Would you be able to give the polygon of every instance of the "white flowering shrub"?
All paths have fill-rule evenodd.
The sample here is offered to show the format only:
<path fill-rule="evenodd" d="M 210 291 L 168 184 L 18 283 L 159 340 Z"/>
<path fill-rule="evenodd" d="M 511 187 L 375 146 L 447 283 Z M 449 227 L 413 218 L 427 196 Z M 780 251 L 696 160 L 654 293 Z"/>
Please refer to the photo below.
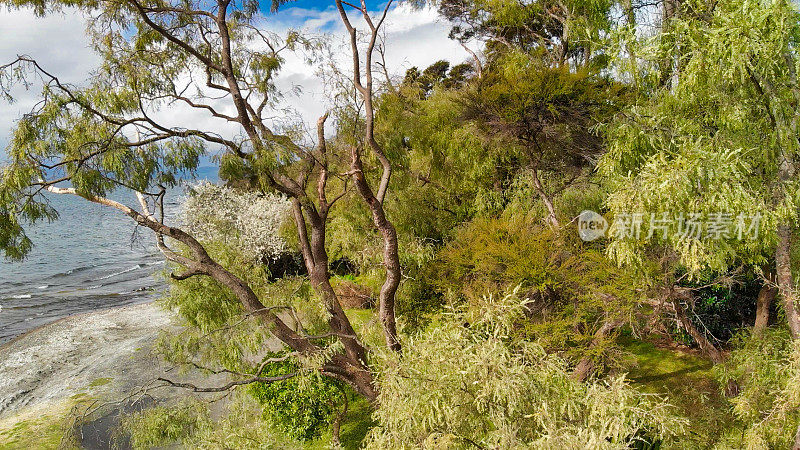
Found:
<path fill-rule="evenodd" d="M 257 262 L 273 259 L 289 250 L 287 243 L 279 234 L 279 229 L 290 213 L 290 201 L 284 197 L 277 195 L 264 195 L 240 190 L 203 181 L 192 187 L 182 206 L 180 218 L 183 227 L 201 241 L 212 242 L 219 242 L 237 249 L 247 258 Z"/>

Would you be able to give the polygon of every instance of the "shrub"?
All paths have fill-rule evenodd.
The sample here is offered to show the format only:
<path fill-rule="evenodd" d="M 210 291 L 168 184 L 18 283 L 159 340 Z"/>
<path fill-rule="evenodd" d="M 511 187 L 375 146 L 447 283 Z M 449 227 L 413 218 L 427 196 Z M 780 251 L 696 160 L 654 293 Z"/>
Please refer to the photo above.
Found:
<path fill-rule="evenodd" d="M 240 251 L 244 255 L 254 261 L 269 261 L 288 251 L 289 247 L 280 234 L 281 226 L 289 215 L 290 205 L 289 200 L 277 195 L 263 195 L 202 181 L 191 188 L 190 192 L 183 204 L 179 219 L 187 231 L 202 241 L 226 244 Z"/>
<path fill-rule="evenodd" d="M 556 273 L 560 255 L 555 237 L 552 233 L 532 224 L 527 220 L 515 216 L 510 218 L 477 218 L 457 231 L 455 239 L 439 252 L 432 277 L 435 286 L 442 292 L 479 300 L 486 293 L 505 289 L 519 284 L 525 289 L 544 291 L 559 289 L 560 283 Z"/>
<path fill-rule="evenodd" d="M 130 446 L 135 449 L 168 448 L 215 449 L 221 448 L 250 449 L 254 450 L 303 448 L 301 443 L 290 439 L 263 422 L 261 418 L 261 409 L 252 396 L 232 393 L 231 402 L 226 405 L 223 416 L 217 420 L 212 419 L 209 402 L 196 399 L 184 401 L 175 405 L 150 408 L 123 417 L 121 427 L 130 439 Z M 125 440 L 115 442 L 116 446 L 125 447 Z"/>
<path fill-rule="evenodd" d="M 745 425 L 744 437 L 746 446 L 751 449 L 772 448 L 792 448 L 800 419 L 800 343 L 792 341 L 787 329 L 766 329 L 760 336 L 742 332 L 733 339 L 735 349 L 725 363 L 715 366 L 714 370 L 721 386 L 726 386 L 732 381 L 739 385 L 739 393 L 731 400 L 734 412 Z"/>
<path fill-rule="evenodd" d="M 562 360 L 546 353 L 540 345 L 513 338 L 514 324 L 524 316 L 528 302 L 510 294 L 484 303 L 483 309 L 452 311 L 439 323 L 406 340 L 402 359 L 386 356 L 385 368 L 379 377 L 380 390 L 379 407 L 375 415 L 378 424 L 368 437 L 367 448 L 464 448 L 472 446 L 483 448 L 627 448 L 638 443 L 668 440 L 682 432 L 684 421 L 673 416 L 670 407 L 659 399 L 639 393 L 628 386 L 621 377 L 605 383 L 580 383 L 571 378 Z"/>
<path fill-rule="evenodd" d="M 322 430 L 328 426 L 337 412 L 341 397 L 345 392 L 341 382 L 316 374 L 306 374 L 276 383 L 253 383 L 249 388 L 251 393 L 262 405 L 264 418 L 289 436 L 301 440 L 309 440 L 319 436 Z M 283 375 L 297 371 L 300 367 L 297 362 L 290 360 L 281 362 L 269 363 L 260 376 L 271 377 Z M 273 353 L 266 356 L 270 358 L 278 358 L 282 355 Z"/>
<path fill-rule="evenodd" d="M 146 449 L 175 443 L 183 438 L 192 434 L 209 421 L 208 412 L 201 404 L 192 401 L 170 407 L 162 406 L 151 408 L 131 414 L 123 418 L 121 425 L 129 435 L 131 446 L 136 449 Z"/>
<path fill-rule="evenodd" d="M 533 301 L 524 320 L 519 323 L 519 333 L 542 344 L 547 351 L 558 351 L 572 363 L 589 356 L 599 371 L 617 367 L 620 359 L 613 338 L 614 332 L 601 341 L 597 340 L 595 334 L 605 321 L 625 322 L 635 315 L 632 311 L 640 294 L 636 292 L 638 275 L 629 270 L 619 268 L 604 256 L 602 247 L 596 243 L 581 243 L 576 235 L 564 230 L 560 235 L 523 217 L 511 215 L 503 217 L 475 219 L 457 232 L 455 239 L 439 252 L 430 276 L 430 283 L 451 302 L 479 307 L 486 299 L 485 293 L 507 290 L 519 285 L 524 296 Z"/>

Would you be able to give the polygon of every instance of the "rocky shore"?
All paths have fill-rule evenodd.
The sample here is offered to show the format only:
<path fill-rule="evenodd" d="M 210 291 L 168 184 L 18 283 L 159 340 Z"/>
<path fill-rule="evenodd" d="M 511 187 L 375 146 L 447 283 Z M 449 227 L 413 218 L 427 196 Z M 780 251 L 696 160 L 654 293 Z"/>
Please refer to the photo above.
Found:
<path fill-rule="evenodd" d="M 118 423 L 116 419 L 120 411 L 166 401 L 188 395 L 184 390 L 166 388 L 152 389 L 156 379 L 173 369 L 159 360 L 151 351 L 160 331 L 180 332 L 172 314 L 151 303 L 147 303 L 68 317 L 30 332 L 0 347 L 0 448 L 49 447 L 59 445 L 65 431 L 77 430 L 77 443 L 84 448 L 108 448 L 110 437 Z M 92 410 L 99 405 L 119 405 L 99 409 L 80 423 L 74 421 L 79 411 Z M 210 382 L 203 373 L 181 375 L 180 380 L 200 379 Z"/>

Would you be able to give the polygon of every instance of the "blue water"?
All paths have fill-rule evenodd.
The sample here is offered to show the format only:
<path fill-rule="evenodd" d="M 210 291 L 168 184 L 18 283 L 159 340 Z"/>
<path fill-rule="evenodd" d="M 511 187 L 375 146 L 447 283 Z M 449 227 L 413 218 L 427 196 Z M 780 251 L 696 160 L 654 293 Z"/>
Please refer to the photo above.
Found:
<path fill-rule="evenodd" d="M 83 199 L 67 195 L 50 195 L 49 198 L 61 217 L 53 223 L 40 223 L 27 231 L 36 246 L 25 261 L 13 263 L 0 258 L 0 345 L 27 331 L 70 315 L 149 301 L 158 296 L 163 289 L 163 282 L 154 274 L 164 270 L 164 259 L 156 249 L 153 234 L 149 229 L 137 228 L 132 220 L 117 210 L 91 203 Z M 173 216 L 185 189 L 177 188 L 168 194 L 166 208 L 168 216 Z M 133 195 L 121 193 L 113 197 L 131 206 L 137 205 Z"/>

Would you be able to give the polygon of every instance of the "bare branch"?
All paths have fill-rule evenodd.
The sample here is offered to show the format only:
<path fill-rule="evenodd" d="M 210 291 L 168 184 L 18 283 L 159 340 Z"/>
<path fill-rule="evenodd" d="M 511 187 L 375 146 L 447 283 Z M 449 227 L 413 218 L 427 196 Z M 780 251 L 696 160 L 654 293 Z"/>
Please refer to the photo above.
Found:
<path fill-rule="evenodd" d="M 232 381 L 223 386 L 217 387 L 199 387 L 189 383 L 185 383 L 175 382 L 160 376 L 157 380 L 162 381 L 173 387 L 178 387 L 188 389 L 194 392 L 221 392 L 226 391 L 238 386 L 250 384 L 258 382 L 269 383 L 283 381 L 297 376 L 297 372 L 289 374 L 273 377 L 254 377 L 244 380 Z"/>

